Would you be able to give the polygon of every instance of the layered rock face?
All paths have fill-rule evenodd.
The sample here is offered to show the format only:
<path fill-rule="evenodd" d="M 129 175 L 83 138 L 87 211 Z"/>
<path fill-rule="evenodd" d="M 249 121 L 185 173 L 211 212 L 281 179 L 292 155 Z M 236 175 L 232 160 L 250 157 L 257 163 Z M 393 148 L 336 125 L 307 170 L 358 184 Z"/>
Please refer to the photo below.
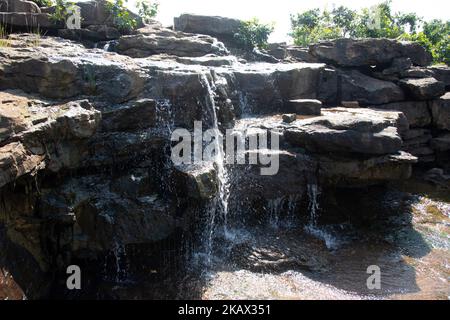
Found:
<path fill-rule="evenodd" d="M 231 55 L 225 45 L 215 37 L 230 36 L 236 28 L 236 21 L 213 17 L 217 24 L 205 26 L 204 33 L 197 28 L 204 17 L 181 16 L 176 22 L 174 31 L 153 23 L 119 38 L 113 52 L 87 48 L 79 43 L 54 37 L 42 37 L 37 44 L 30 35 L 11 35 L 9 46 L 0 48 L 0 192 L 1 196 L 0 223 L 8 239 L 23 249 L 23 268 L 32 268 L 57 284 L 61 279 L 52 277 L 73 262 L 89 264 L 99 274 L 112 254 L 119 255 L 123 248 L 130 248 L 147 256 L 158 250 L 156 245 L 185 234 L 197 233 L 208 211 L 226 200 L 230 211 L 258 215 L 265 214 L 269 200 L 302 198 L 318 185 L 333 188 L 354 188 L 408 178 L 416 161 L 443 167 L 448 164 L 450 120 L 448 98 L 448 68 L 427 67 L 430 58 L 419 46 L 387 40 L 338 40 L 311 47 L 307 54 L 313 62 L 305 62 L 305 49 L 278 47 L 291 53 L 273 58 L 281 63 L 257 62 Z M 267 164 L 245 165 L 209 161 L 191 166 L 176 166 L 171 160 L 171 133 L 178 128 L 193 132 L 194 121 L 202 121 L 203 129 L 230 129 L 250 135 L 270 130 L 279 138 L 280 148 L 272 151 L 269 146 L 246 150 L 246 154 L 276 155 L 280 160 L 278 174 L 262 176 L 259 170 Z M 223 199 L 223 170 L 229 177 L 229 199 Z M 26 292 L 33 297 L 48 294 L 47 287 Z"/>

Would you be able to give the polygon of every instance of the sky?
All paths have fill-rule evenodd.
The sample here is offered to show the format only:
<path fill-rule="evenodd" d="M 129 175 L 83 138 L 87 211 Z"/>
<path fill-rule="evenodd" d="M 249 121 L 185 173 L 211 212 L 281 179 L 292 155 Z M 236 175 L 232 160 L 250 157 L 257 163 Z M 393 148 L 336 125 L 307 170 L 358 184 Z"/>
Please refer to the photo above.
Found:
<path fill-rule="evenodd" d="M 164 25 L 168 26 L 173 24 L 173 18 L 183 13 L 191 13 L 207 15 L 216 15 L 244 19 L 249 19 L 257 16 L 262 22 L 275 22 L 275 30 L 270 39 L 271 42 L 289 42 L 288 34 L 290 30 L 290 14 L 300 12 L 317 7 L 331 9 L 335 6 L 343 5 L 355 9 L 359 9 L 365 7 L 369 7 L 382 1 L 380 0 L 307 0 L 159 0 L 160 4 L 157 20 L 161 21 Z M 415 12 L 426 20 L 435 19 L 450 20 L 450 0 L 392 0 L 392 7 L 395 12 Z M 135 0 L 128 0 L 128 4 L 131 8 L 134 6 Z"/>

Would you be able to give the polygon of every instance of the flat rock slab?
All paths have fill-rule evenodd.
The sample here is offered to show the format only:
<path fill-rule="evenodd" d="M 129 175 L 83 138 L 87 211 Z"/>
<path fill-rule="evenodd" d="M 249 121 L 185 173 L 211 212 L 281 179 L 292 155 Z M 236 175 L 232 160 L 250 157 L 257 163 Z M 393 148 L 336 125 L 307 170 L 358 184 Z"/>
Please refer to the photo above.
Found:
<path fill-rule="evenodd" d="M 403 114 L 399 112 L 380 111 L 368 109 L 356 109 L 335 108 L 323 110 L 323 116 L 300 120 L 295 121 L 285 132 L 285 137 L 288 142 L 294 146 L 302 147 L 312 152 L 324 153 L 335 152 L 343 154 L 354 153 L 369 155 L 378 155 L 394 153 L 400 150 L 402 146 L 402 140 L 399 134 L 405 121 Z"/>
<path fill-rule="evenodd" d="M 439 97 L 445 93 L 445 84 L 431 77 L 423 78 L 419 79 L 409 78 L 400 80 L 400 85 L 412 98 L 420 100 L 427 100 Z"/>
<path fill-rule="evenodd" d="M 347 67 L 353 67 L 383 65 L 390 64 L 394 58 L 405 57 L 409 57 L 414 65 L 425 66 L 429 65 L 432 60 L 431 55 L 425 51 L 423 47 L 416 43 L 406 42 L 401 42 L 396 40 L 386 39 L 335 39 L 337 40 L 322 42 L 310 46 L 310 50 L 311 54 L 319 59 L 319 61 L 328 62 L 337 65 Z"/>

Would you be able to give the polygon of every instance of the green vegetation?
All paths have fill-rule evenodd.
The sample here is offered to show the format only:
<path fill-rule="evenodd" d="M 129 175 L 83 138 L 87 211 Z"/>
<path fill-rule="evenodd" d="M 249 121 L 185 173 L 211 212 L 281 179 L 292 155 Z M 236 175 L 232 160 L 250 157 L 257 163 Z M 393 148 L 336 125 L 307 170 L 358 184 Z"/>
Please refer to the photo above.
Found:
<path fill-rule="evenodd" d="M 10 46 L 9 37 L 7 32 L 5 26 L 0 24 L 0 47 L 6 47 Z"/>
<path fill-rule="evenodd" d="M 421 44 L 432 54 L 435 63 L 450 63 L 450 21 L 433 20 L 427 23 L 414 13 L 393 13 L 391 9 L 391 1 L 385 1 L 369 9 L 365 8 L 358 12 L 343 6 L 337 7 L 330 11 L 317 9 L 309 10 L 299 14 L 291 15 L 292 36 L 296 45 L 305 46 L 319 41 L 345 37 L 362 38 L 386 38 L 415 41 Z"/>
<path fill-rule="evenodd" d="M 71 9 L 75 4 L 66 0 L 55 0 L 55 12 L 51 14 L 50 19 L 55 23 L 65 21 L 67 18 Z"/>
<path fill-rule="evenodd" d="M 158 12 L 159 4 L 158 2 L 151 2 L 148 0 L 139 0 L 141 1 L 137 1 L 136 5 L 137 7 L 139 16 L 140 16 L 144 23 L 146 23 L 150 22 L 150 20 L 156 16 Z"/>
<path fill-rule="evenodd" d="M 108 11 L 113 15 L 114 23 L 118 29 L 122 32 L 129 32 L 135 29 L 137 25 L 137 20 L 133 17 L 125 6 L 126 0 L 111 0 L 106 2 L 106 7 Z"/>
<path fill-rule="evenodd" d="M 274 28 L 274 24 L 265 24 L 261 23 L 257 18 L 250 19 L 252 20 L 242 22 L 242 23 L 238 31 L 234 36 L 237 41 L 243 48 L 250 49 L 256 48 L 263 49 L 267 47 L 269 35 L 273 32 Z"/>
<path fill-rule="evenodd" d="M 137 28 L 138 22 L 136 18 L 132 15 L 125 5 L 128 0 L 110 0 L 106 2 L 106 7 L 108 11 L 112 14 L 116 27 L 122 32 L 127 33 Z M 136 3 L 137 7 L 139 16 L 142 22 L 146 23 L 150 21 L 150 19 L 157 15 L 159 4 L 156 2 L 152 2 L 149 0 L 141 0 Z"/>

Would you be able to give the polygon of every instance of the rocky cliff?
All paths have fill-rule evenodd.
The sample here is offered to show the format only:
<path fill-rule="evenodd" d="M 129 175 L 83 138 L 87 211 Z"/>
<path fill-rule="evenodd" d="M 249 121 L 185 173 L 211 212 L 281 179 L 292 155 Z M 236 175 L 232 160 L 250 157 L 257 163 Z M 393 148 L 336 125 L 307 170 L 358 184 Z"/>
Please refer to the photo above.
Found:
<path fill-rule="evenodd" d="M 176 20 L 175 30 L 165 28 L 155 22 L 127 35 L 119 35 L 103 49 L 92 48 L 92 41 L 110 40 L 90 34 L 88 44 L 51 36 L 36 38 L 34 34 L 10 34 L 7 46 L 0 47 L 0 226 L 0 234 L 4 244 L 0 266 L 12 271 L 28 297 L 43 297 L 65 281 L 60 275 L 69 264 L 83 264 L 94 274 L 119 276 L 125 267 L 129 273 L 145 273 L 138 261 L 149 268 L 164 266 L 163 254 L 181 252 L 183 242 L 203 237 L 206 221 L 212 209 L 236 217 L 243 221 L 268 214 L 266 203 L 278 199 L 303 199 L 296 215 L 308 217 L 310 206 L 307 195 L 313 185 L 328 190 L 363 187 L 411 177 L 413 166 L 424 165 L 448 170 L 450 152 L 450 68 L 429 66 L 430 56 L 417 44 L 381 39 L 341 39 L 311 46 L 309 50 L 288 46 L 274 46 L 267 52 L 244 53 L 232 46 L 233 19 L 184 15 Z M 271 129 L 280 137 L 280 170 L 275 176 L 260 176 L 260 165 L 247 166 L 228 164 L 222 169 L 208 162 L 199 167 L 176 167 L 170 160 L 171 132 L 178 127 L 192 130 L 195 120 L 202 120 L 204 129 L 215 127 L 246 132 Z M 223 181 L 220 170 L 227 171 L 227 197 L 223 196 Z M 127 267 L 120 263 L 125 247 L 128 253 Z M 98 33 L 92 24 L 83 25 L 84 30 Z M 74 39 L 72 32 L 63 31 L 58 35 Z M 258 154 L 267 150 L 249 150 Z"/>

